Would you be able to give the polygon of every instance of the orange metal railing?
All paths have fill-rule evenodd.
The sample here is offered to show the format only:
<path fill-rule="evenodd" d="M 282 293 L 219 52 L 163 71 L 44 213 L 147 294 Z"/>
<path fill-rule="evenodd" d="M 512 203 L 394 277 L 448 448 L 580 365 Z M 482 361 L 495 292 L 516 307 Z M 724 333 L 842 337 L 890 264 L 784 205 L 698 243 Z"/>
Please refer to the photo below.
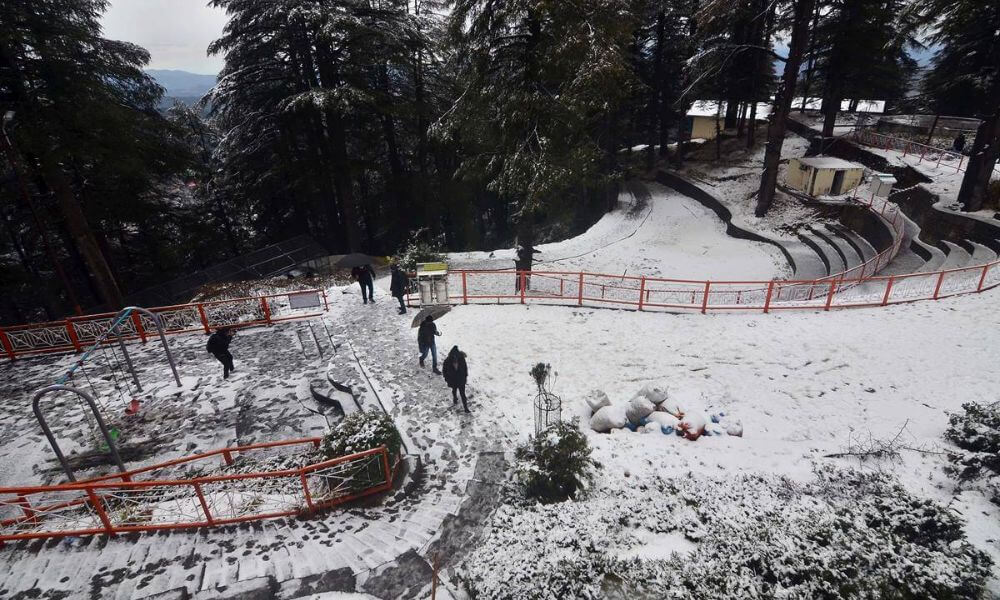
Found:
<path fill-rule="evenodd" d="M 328 301 L 324 290 L 307 290 L 270 295 L 148 308 L 161 319 L 165 333 L 169 335 L 201 331 L 208 332 L 221 326 L 248 327 L 317 316 L 328 310 Z M 97 340 L 109 330 L 116 313 L 103 313 L 69 318 L 62 321 L 19 325 L 0 328 L 0 353 L 11 359 L 32 355 L 82 351 Z M 155 335 L 156 327 L 149 317 L 136 313 L 120 327 L 124 339 L 141 339 L 144 343 L 151 334 Z M 112 341 L 117 343 L 117 335 Z"/>
<path fill-rule="evenodd" d="M 234 465 L 234 457 L 270 448 L 294 446 L 320 446 L 320 437 L 220 449 L 121 473 L 117 473 L 85 481 L 52 486 L 0 487 L 0 543 L 13 540 L 106 534 L 113 536 L 121 533 L 204 527 L 307 514 L 391 489 L 399 457 L 390 457 L 385 446 L 292 469 L 204 476 L 189 478 L 144 479 L 157 471 L 221 458 L 226 465 Z"/>

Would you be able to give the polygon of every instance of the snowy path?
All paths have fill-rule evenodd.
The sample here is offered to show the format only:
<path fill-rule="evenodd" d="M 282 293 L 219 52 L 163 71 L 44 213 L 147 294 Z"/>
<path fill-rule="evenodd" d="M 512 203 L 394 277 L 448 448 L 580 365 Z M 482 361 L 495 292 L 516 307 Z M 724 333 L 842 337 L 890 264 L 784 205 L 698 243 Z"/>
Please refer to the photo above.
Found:
<path fill-rule="evenodd" d="M 606 215 L 586 232 L 568 240 L 540 245 L 541 253 L 536 256 L 535 270 L 570 271 L 583 270 L 594 273 L 641 275 L 664 278 L 762 280 L 786 276 L 789 272 L 787 262 L 779 250 L 771 245 L 732 238 L 727 235 L 725 226 L 714 213 L 693 200 L 656 184 L 648 184 L 651 194 L 646 207 L 630 210 L 634 198 L 627 192 L 620 196 L 618 209 Z M 513 269 L 514 249 L 495 250 L 492 260 L 487 252 L 454 253 L 449 256 L 452 269 Z"/>
<path fill-rule="evenodd" d="M 564 399 L 563 418 L 589 415 L 582 397 L 594 388 L 606 391 L 613 401 L 625 402 L 645 384 L 660 383 L 687 406 L 723 411 L 742 420 L 745 437 L 708 437 L 692 443 L 675 437 L 622 431 L 609 435 L 588 432 L 609 482 L 628 475 L 639 481 L 652 474 L 722 480 L 739 472 L 767 472 L 805 480 L 823 455 L 844 451 L 850 436 L 891 438 L 906 424 L 905 440 L 912 446 L 941 450 L 948 412 L 960 410 L 963 402 L 994 402 L 1000 381 L 993 350 L 1000 319 L 995 310 L 995 296 L 989 294 L 878 309 L 826 313 L 786 313 L 767 315 L 652 315 L 621 311 L 538 306 L 459 306 L 446 317 L 448 329 L 469 353 L 471 381 L 493 397 L 523 433 L 531 430 L 533 387 L 527 372 L 536 361 L 550 362 L 559 374 L 555 392 Z M 951 504 L 969 520 L 969 537 L 996 559 L 1000 559 L 1000 510 L 977 491 L 954 495 L 955 483 L 944 473 L 944 456 L 910 452 L 898 463 L 878 463 L 872 467 L 893 470 L 911 491 Z"/>
<path fill-rule="evenodd" d="M 417 367 L 412 316 L 397 316 L 382 293 L 376 306 L 361 306 L 353 293 L 332 295 L 332 312 L 326 319 L 333 340 L 346 343 L 332 360 L 339 368 L 358 369 L 353 356 L 345 349 L 353 346 L 374 387 L 411 443 L 410 452 L 420 456 L 424 466 L 408 496 L 388 498 L 370 508 L 332 511 L 314 520 L 281 519 L 213 530 L 164 532 L 152 534 L 13 543 L 0 550 L 0 598 L 24 598 L 47 593 L 69 598 L 141 598 L 184 587 L 191 596 L 220 598 L 224 589 L 281 589 L 281 597 L 293 598 L 315 587 L 315 579 L 322 576 L 329 589 L 354 589 L 379 578 L 372 569 L 387 569 L 405 552 L 426 552 L 439 537 L 446 522 L 459 512 L 481 453 L 507 451 L 515 434 L 502 412 L 472 385 L 471 416 L 454 409 L 443 379 Z M 299 346 L 294 332 L 300 323 L 242 331 L 232 346 L 240 376 L 223 382 L 214 361 L 204 360 L 204 337 L 196 335 L 171 338 L 187 389 L 180 398 L 160 399 L 148 406 L 166 437 L 157 446 L 157 455 L 128 466 L 158 461 L 222 445 L 321 434 L 323 422 L 300 407 L 295 398 L 307 394 L 306 382 L 325 375 L 326 366 L 309 358 L 313 349 Z M 4 483 L 29 483 L 53 480 L 51 453 L 22 403 L 27 391 L 47 381 L 73 358 L 63 357 L 5 364 L 4 404 L 0 452 L 5 464 L 19 463 L 13 474 L 5 469 Z M 71 418 L 76 409 L 71 406 L 52 409 L 60 439 L 75 435 L 83 428 Z M 157 368 L 153 346 L 135 346 L 136 357 L 150 379 L 166 376 Z M 46 463 L 48 474 L 31 473 L 35 463 Z M 425 578 L 413 580 L 412 571 L 405 585 L 423 586 Z M 439 339 L 443 351 L 449 335 Z"/>

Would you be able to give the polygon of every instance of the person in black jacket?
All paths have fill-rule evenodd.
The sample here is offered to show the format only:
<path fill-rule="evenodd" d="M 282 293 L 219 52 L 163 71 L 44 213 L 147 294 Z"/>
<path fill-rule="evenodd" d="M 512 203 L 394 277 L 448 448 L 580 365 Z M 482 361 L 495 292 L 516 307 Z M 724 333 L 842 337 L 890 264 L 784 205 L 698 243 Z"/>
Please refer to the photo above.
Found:
<path fill-rule="evenodd" d="M 406 314 L 406 308 L 404 300 L 409 283 L 409 281 L 405 273 L 401 270 L 397 264 L 393 264 L 391 268 L 391 283 L 390 287 L 391 295 L 399 300 L 399 314 Z"/>
<path fill-rule="evenodd" d="M 234 336 L 233 330 L 228 327 L 221 327 L 209 337 L 206 348 L 209 353 L 222 363 L 223 367 L 223 377 L 228 378 L 230 372 L 234 371 L 233 361 L 233 357 L 228 349 Z"/>
<path fill-rule="evenodd" d="M 437 364 L 437 354 L 435 337 L 442 334 L 438 332 L 432 315 L 428 315 L 420 325 L 418 331 L 418 345 L 420 353 L 420 357 L 419 362 L 421 367 L 424 367 L 424 361 L 429 351 L 432 355 L 433 365 L 433 373 L 440 374 Z"/>
<path fill-rule="evenodd" d="M 370 301 L 374 304 L 374 291 L 373 282 L 375 274 L 370 265 L 355 266 L 351 272 L 352 278 L 358 281 L 361 288 L 363 299 L 363 303 L 366 304 Z"/>
<path fill-rule="evenodd" d="M 468 370 L 465 353 L 461 352 L 457 346 L 453 346 L 444 362 L 442 367 L 444 379 L 452 391 L 453 397 L 453 404 L 457 404 L 458 400 L 458 394 L 460 391 L 463 407 L 466 413 L 470 412 L 468 408 L 465 388 L 468 374 Z"/>

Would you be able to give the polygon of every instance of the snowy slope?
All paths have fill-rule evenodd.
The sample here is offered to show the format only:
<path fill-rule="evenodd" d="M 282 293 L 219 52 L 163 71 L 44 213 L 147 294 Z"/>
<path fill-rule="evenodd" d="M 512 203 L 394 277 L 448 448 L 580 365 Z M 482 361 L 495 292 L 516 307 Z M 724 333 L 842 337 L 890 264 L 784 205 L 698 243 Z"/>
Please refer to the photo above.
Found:
<path fill-rule="evenodd" d="M 968 520 L 970 540 L 1000 560 L 1000 510 L 977 491 L 958 492 L 944 471 L 943 438 L 948 412 L 959 411 L 963 402 L 994 402 L 1000 381 L 992 350 L 1000 319 L 995 311 L 995 296 L 989 294 L 870 310 L 781 314 L 655 315 L 621 311 L 538 306 L 460 306 L 441 321 L 445 335 L 439 345 L 459 344 L 468 354 L 471 386 L 490 399 L 489 412 L 498 411 L 526 437 L 533 429 L 531 365 L 548 361 L 559 374 L 555 392 L 563 398 L 563 419 L 590 415 L 582 398 L 593 388 L 604 390 L 614 402 L 625 402 L 645 384 L 660 384 L 690 409 L 722 411 L 742 421 L 745 437 L 707 437 L 692 443 L 676 437 L 619 430 L 609 435 L 587 431 L 608 482 L 624 477 L 681 476 L 690 473 L 719 480 L 744 472 L 764 472 L 805 480 L 817 464 L 828 462 L 851 467 L 858 463 L 822 457 L 845 450 L 852 439 L 890 439 L 906 426 L 901 438 L 909 445 L 939 453 L 904 452 L 901 463 L 883 462 L 867 466 L 894 471 L 912 492 L 951 504 Z"/>
<path fill-rule="evenodd" d="M 572 239 L 540 246 L 541 253 L 536 256 L 535 270 L 566 271 L 583 270 L 594 273 L 641 275 L 683 279 L 744 279 L 763 280 L 787 276 L 790 271 L 783 256 L 775 246 L 736 239 L 726 234 L 724 225 L 715 214 L 695 201 L 656 184 L 649 184 L 651 195 L 646 206 L 633 208 L 634 198 L 626 192 L 620 196 L 618 209 L 606 215 L 586 232 Z M 511 269 L 515 255 L 514 249 L 496 250 L 492 259 L 487 252 L 454 253 L 449 257 L 452 269 Z"/>

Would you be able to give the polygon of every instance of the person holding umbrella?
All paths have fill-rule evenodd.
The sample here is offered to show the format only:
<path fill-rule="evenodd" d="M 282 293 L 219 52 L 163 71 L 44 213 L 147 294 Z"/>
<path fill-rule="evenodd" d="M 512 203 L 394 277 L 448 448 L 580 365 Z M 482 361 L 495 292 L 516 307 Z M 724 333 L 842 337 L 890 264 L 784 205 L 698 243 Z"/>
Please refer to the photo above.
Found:
<path fill-rule="evenodd" d="M 417 337 L 420 354 L 419 363 L 422 368 L 425 366 L 424 362 L 429 351 L 432 356 L 433 373 L 440 374 L 437 364 L 437 354 L 435 337 L 442 335 L 437 329 L 435 324 L 433 315 L 427 315 L 420 324 Z"/>
<path fill-rule="evenodd" d="M 391 283 L 390 287 L 391 295 L 399 300 L 399 314 L 406 314 L 406 308 L 404 300 L 409 283 L 407 276 L 400 268 L 398 264 L 393 263 L 391 267 Z"/>

